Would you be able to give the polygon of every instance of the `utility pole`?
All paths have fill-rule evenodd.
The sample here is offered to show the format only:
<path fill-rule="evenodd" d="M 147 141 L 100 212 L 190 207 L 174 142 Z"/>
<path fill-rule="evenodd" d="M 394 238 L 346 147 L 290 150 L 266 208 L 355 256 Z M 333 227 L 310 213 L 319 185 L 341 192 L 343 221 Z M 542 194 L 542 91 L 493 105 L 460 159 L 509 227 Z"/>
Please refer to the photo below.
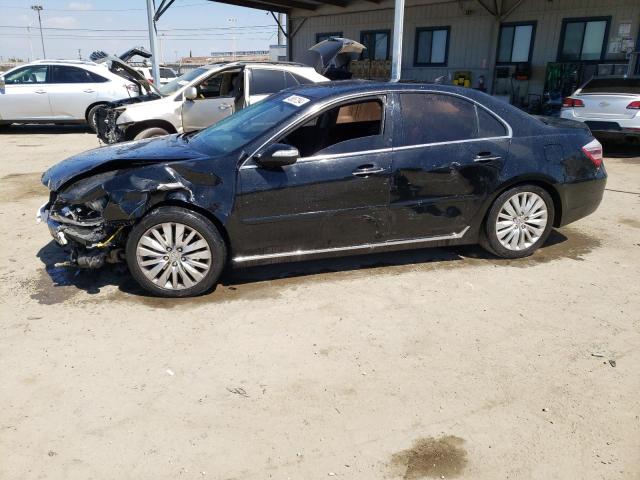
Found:
<path fill-rule="evenodd" d="M 41 21 L 41 16 L 40 12 L 44 9 L 41 5 L 33 5 L 32 4 L 31 9 L 37 12 L 39 24 L 41 40 L 43 53 L 43 59 L 47 58 L 46 57 L 43 35 Z"/>
<path fill-rule="evenodd" d="M 282 13 L 278 13 L 277 17 L 277 21 L 278 25 L 277 32 L 278 45 L 280 46 L 284 45 L 284 35 L 282 30 L 283 20 L 283 15 Z"/>
<path fill-rule="evenodd" d="M 81 60 L 82 60 L 81 51 L 80 47 L 78 50 L 77 48 L 78 52 L 78 59 Z"/>
<path fill-rule="evenodd" d="M 158 51 L 157 34 L 154 17 L 155 15 L 155 6 L 153 0 L 147 0 L 147 6 L 148 24 L 150 45 L 152 56 L 151 60 L 152 64 L 152 74 L 155 85 L 160 85 L 160 77 Z"/>
<path fill-rule="evenodd" d="M 236 58 L 236 39 L 235 28 L 234 26 L 237 22 L 237 18 L 228 18 L 227 20 L 231 26 L 232 32 L 232 47 L 233 51 L 232 53 L 232 57 L 235 62 Z"/>

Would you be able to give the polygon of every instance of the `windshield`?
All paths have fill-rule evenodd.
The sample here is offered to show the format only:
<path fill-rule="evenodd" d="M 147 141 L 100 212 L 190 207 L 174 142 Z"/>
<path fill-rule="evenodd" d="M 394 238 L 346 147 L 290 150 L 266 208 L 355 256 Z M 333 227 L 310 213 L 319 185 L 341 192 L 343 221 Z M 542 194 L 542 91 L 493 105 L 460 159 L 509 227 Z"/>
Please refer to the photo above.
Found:
<path fill-rule="evenodd" d="M 239 149 L 301 110 L 302 105 L 308 102 L 307 98 L 290 94 L 278 94 L 241 110 L 210 127 L 203 130 L 192 137 L 192 141 L 203 144 L 208 154 L 215 155 L 225 154 Z"/>
<path fill-rule="evenodd" d="M 196 68 L 173 80 L 158 88 L 159 92 L 164 96 L 167 96 L 172 94 L 186 85 L 196 78 L 205 73 L 209 71 L 209 69 L 201 68 Z"/>

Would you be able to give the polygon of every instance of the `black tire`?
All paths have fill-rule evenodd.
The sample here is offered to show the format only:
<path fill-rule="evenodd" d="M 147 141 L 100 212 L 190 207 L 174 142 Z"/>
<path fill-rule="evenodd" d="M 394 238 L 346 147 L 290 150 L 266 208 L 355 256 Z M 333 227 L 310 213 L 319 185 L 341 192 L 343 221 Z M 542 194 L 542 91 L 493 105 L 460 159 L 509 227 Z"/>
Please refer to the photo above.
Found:
<path fill-rule="evenodd" d="M 210 290 L 216 283 L 226 263 L 227 253 L 226 245 L 220 233 L 214 224 L 201 214 L 184 208 L 172 206 L 165 206 L 153 210 L 139 221 L 133 228 L 128 237 L 126 245 L 126 259 L 131 273 L 134 278 L 144 289 L 157 296 L 168 297 L 188 297 L 200 295 Z M 196 231 L 207 243 L 211 252 L 211 260 L 209 269 L 203 279 L 191 287 L 178 289 L 163 288 L 148 278 L 143 272 L 138 262 L 137 247 L 142 236 L 151 228 L 157 225 L 170 222 L 180 223 Z"/>
<path fill-rule="evenodd" d="M 510 259 L 521 258 L 531 255 L 536 250 L 545 243 L 553 227 L 555 210 L 553 200 L 550 195 L 545 189 L 538 186 L 530 185 L 521 185 L 510 189 L 501 194 L 493 203 L 487 215 L 481 232 L 480 241 L 481 246 L 491 253 L 499 257 Z M 545 203 L 547 214 L 547 221 L 543 232 L 536 241 L 526 248 L 519 250 L 512 250 L 505 247 L 501 242 L 496 231 L 496 223 L 500 212 L 504 204 L 513 196 L 521 193 L 532 193 L 538 195 Z"/>
<path fill-rule="evenodd" d="M 94 105 L 87 113 L 86 119 L 88 127 L 95 133 L 97 133 L 97 129 L 96 114 L 99 108 L 103 107 L 105 105 L 103 104 L 97 104 L 99 105 Z"/>
<path fill-rule="evenodd" d="M 162 128 L 158 127 L 151 127 L 141 131 L 135 135 L 134 140 L 138 140 L 155 137 L 167 135 L 170 133 L 168 131 Z"/>

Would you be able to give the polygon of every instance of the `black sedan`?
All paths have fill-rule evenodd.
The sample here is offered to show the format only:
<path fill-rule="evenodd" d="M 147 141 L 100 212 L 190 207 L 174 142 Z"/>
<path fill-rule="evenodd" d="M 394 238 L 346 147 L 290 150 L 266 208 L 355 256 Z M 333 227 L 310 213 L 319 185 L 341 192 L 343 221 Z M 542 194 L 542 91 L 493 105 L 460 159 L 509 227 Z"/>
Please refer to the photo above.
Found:
<path fill-rule="evenodd" d="M 593 212 L 601 201 L 606 181 L 601 146 L 583 125 L 568 120 L 535 118 L 476 90 L 435 85 L 335 82 L 286 90 L 248 108 L 199 133 L 168 136 L 95 149 L 63 161 L 44 172 L 43 183 L 51 190 L 50 201 L 39 211 L 57 242 L 71 250 L 71 257 L 80 267 L 100 267 L 106 262 L 126 261 L 133 276 L 145 289 L 157 295 L 178 297 L 196 295 L 212 289 L 226 264 L 239 266 L 411 248 L 479 243 L 498 257 L 515 258 L 528 256 L 544 243 L 552 227 L 561 227 Z"/>

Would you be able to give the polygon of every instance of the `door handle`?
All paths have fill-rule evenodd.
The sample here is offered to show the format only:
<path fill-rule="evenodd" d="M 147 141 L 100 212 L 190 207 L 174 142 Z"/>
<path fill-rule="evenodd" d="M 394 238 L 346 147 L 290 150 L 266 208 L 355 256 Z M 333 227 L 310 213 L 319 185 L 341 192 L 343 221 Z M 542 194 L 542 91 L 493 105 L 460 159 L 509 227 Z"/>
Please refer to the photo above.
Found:
<path fill-rule="evenodd" d="M 35 93 L 40 94 L 44 94 L 47 92 L 44 90 L 36 90 Z"/>
<path fill-rule="evenodd" d="M 481 152 L 476 155 L 476 156 L 473 161 L 477 163 L 486 163 L 494 161 L 501 160 L 502 156 L 496 156 L 491 154 L 491 152 Z"/>
<path fill-rule="evenodd" d="M 93 93 L 96 91 L 92 89 L 85 89 L 84 92 L 87 93 Z"/>
<path fill-rule="evenodd" d="M 364 177 L 384 172 L 386 169 L 370 164 L 366 164 L 368 165 L 363 165 L 354 170 L 352 173 L 353 176 L 360 176 Z"/>
<path fill-rule="evenodd" d="M 218 106 L 219 110 L 225 110 L 230 108 L 232 106 L 229 104 L 222 104 Z"/>

